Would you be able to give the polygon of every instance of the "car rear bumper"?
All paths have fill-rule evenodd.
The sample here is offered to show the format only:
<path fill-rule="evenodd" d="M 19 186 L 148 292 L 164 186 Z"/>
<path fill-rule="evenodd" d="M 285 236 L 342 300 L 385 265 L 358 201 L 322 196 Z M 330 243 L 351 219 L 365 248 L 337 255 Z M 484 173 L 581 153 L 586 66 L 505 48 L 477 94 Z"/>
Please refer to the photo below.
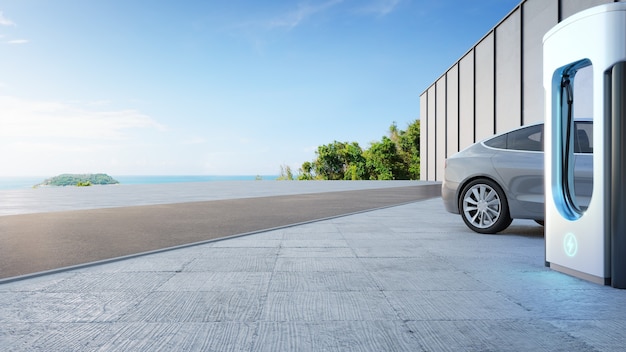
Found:
<path fill-rule="evenodd" d="M 458 185 L 453 186 L 448 182 L 444 181 L 442 185 L 442 198 L 445 208 L 448 212 L 458 214 L 459 212 L 457 194 L 457 189 Z"/>

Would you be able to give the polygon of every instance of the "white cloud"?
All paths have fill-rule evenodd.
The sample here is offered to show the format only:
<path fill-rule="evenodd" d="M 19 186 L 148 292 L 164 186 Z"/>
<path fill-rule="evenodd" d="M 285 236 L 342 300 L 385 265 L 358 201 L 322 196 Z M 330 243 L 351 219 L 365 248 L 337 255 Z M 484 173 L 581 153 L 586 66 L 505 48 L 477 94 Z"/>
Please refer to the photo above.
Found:
<path fill-rule="evenodd" d="M 126 130 L 135 128 L 146 129 L 164 129 L 164 127 L 145 114 L 131 109 L 115 111 L 102 111 L 88 110 L 75 106 L 57 102 L 37 101 L 30 101 L 8 96 L 0 96 L 0 137 L 31 137 L 36 138 L 47 137 L 98 140 L 115 140 L 124 139 Z"/>
<path fill-rule="evenodd" d="M 15 151 L 19 150 L 22 153 L 31 153 L 33 154 L 42 153 L 43 150 L 47 153 L 85 153 L 83 154 L 91 153 L 97 150 L 104 150 L 108 148 L 102 145 L 78 144 L 69 144 L 45 142 L 16 142 L 7 144 L 8 149 Z"/>
<path fill-rule="evenodd" d="M 23 39 L 14 39 L 16 40 L 11 40 L 7 41 L 8 44 L 12 44 L 16 45 L 21 44 L 25 44 L 29 42 L 29 40 Z"/>
<path fill-rule="evenodd" d="M 15 26 L 15 23 L 9 19 L 5 17 L 4 16 L 3 12 L 0 11 L 0 26 Z"/>
<path fill-rule="evenodd" d="M 206 138 L 196 136 L 183 141 L 182 140 L 182 144 L 187 145 L 193 145 L 204 144 L 207 142 Z"/>
<path fill-rule="evenodd" d="M 282 27 L 289 29 L 293 29 L 312 16 L 327 10 L 340 3 L 344 0 L 331 0 L 323 3 L 314 5 L 304 4 L 300 4 L 297 9 L 282 16 L 270 22 L 269 25 L 271 28 Z"/>
<path fill-rule="evenodd" d="M 125 155 L 118 146 L 94 143 L 73 143 L 49 141 L 18 141 L 4 144 L 0 143 L 0 163 L 4 166 L 0 170 L 0 175 L 7 176 L 40 176 L 45 175 L 50 176 L 62 173 L 79 173 L 100 172 L 112 170 L 110 159 L 116 155 Z"/>
<path fill-rule="evenodd" d="M 150 168 L 160 164 L 162 155 L 168 151 L 171 145 L 167 143 L 168 134 L 158 133 L 166 128 L 150 117 L 136 110 L 130 109 L 116 110 L 85 104 L 27 100 L 9 96 L 0 96 L 0 166 L 0 175 L 51 175 L 67 172 L 107 172 L 120 174 L 150 172 L 137 161 L 143 159 L 151 160 Z"/>

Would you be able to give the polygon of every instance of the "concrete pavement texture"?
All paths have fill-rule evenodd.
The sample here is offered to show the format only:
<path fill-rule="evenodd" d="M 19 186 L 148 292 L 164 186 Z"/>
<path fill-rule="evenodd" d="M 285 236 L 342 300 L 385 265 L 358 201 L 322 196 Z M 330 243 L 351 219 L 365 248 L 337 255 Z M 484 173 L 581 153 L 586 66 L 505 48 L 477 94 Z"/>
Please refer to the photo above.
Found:
<path fill-rule="evenodd" d="M 623 351 L 626 344 L 626 291 L 590 283 L 545 268 L 543 228 L 530 221 L 514 221 L 511 227 L 499 235 L 480 235 L 467 229 L 458 215 L 445 213 L 440 197 L 408 204 L 267 231 L 129 259 L 0 284 L 0 346 L 7 351 L 555 351 Z"/>

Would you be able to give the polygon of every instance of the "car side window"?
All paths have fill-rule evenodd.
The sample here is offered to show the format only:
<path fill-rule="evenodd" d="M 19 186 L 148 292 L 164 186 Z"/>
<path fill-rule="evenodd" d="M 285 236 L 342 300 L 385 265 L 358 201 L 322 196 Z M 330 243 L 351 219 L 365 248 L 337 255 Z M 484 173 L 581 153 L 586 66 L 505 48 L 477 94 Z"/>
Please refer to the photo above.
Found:
<path fill-rule="evenodd" d="M 575 153 L 593 153 L 593 123 L 590 121 L 581 121 L 576 123 L 576 134 L 574 137 L 574 149 Z"/>
<path fill-rule="evenodd" d="M 506 149 L 507 135 L 508 134 L 504 134 L 493 138 L 484 142 L 484 144 L 490 147 L 495 148 L 502 149 Z"/>
<path fill-rule="evenodd" d="M 494 148 L 529 151 L 543 151 L 543 124 L 528 127 L 513 131 L 503 135 L 495 137 L 485 142 L 486 145 Z"/>

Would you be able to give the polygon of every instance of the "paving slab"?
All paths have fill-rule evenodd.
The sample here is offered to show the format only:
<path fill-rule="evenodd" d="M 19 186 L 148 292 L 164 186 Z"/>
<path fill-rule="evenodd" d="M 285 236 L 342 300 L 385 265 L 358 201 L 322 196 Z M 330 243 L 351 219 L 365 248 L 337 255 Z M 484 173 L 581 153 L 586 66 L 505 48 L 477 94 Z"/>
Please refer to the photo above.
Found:
<path fill-rule="evenodd" d="M 515 221 L 507 231 L 498 235 L 477 234 L 467 229 L 457 215 L 446 213 L 440 198 L 427 200 L 233 238 L 0 284 L 0 344 L 6 351 L 178 351 L 182 350 L 199 351 L 623 351 L 626 343 L 626 291 L 584 281 L 546 268 L 543 259 L 544 245 L 543 228 L 531 221 Z"/>

